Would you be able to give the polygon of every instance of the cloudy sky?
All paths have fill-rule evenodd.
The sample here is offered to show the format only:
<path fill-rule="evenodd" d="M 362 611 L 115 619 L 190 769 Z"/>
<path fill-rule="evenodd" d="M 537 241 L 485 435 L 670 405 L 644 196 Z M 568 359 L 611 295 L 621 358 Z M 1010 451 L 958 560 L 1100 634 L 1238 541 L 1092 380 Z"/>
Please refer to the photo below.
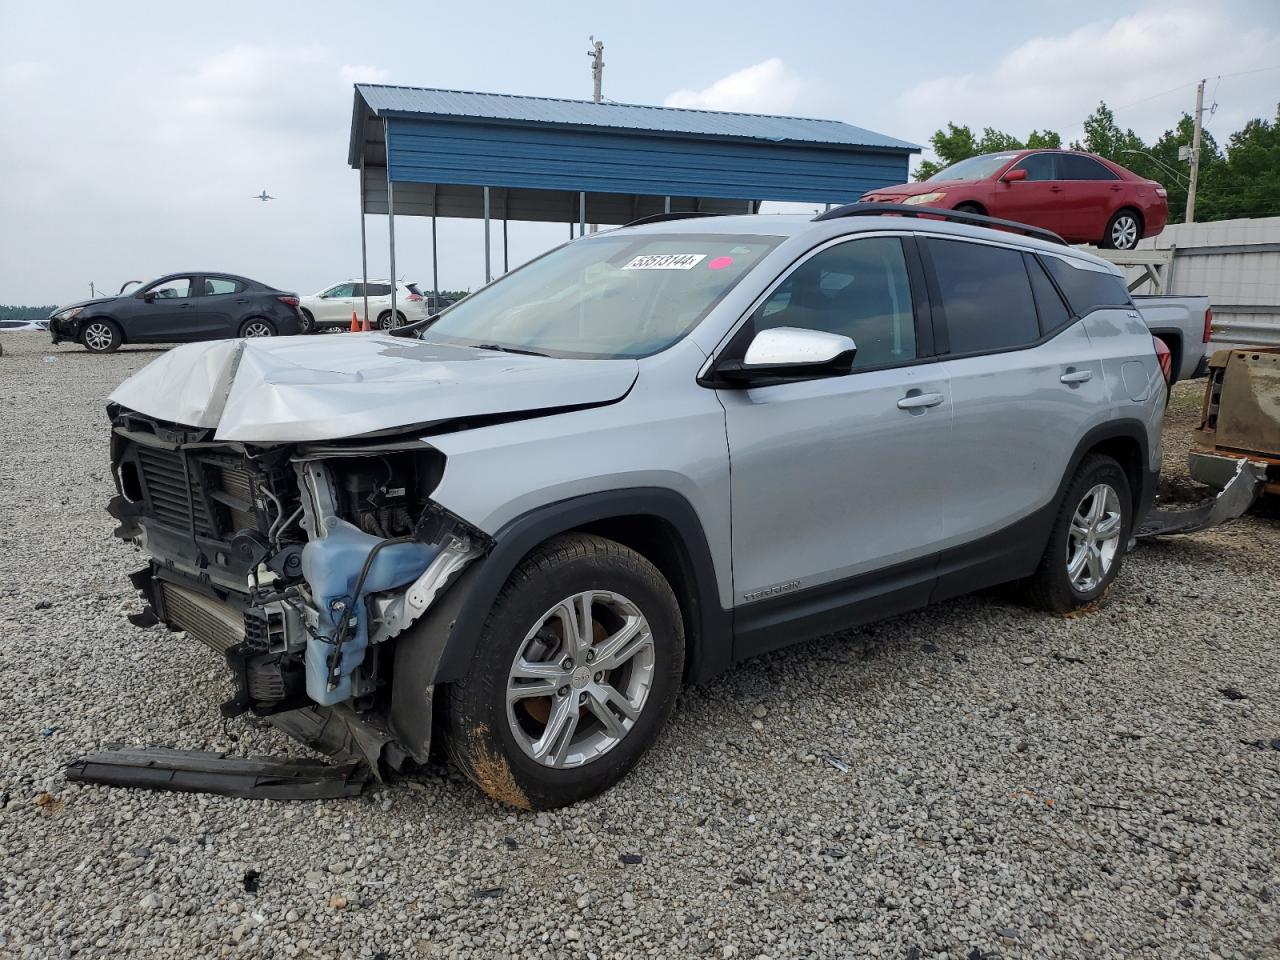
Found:
<path fill-rule="evenodd" d="M 1152 139 L 1193 106 L 1195 80 L 1206 76 L 1216 108 L 1207 125 L 1221 141 L 1251 116 L 1273 116 L 1280 96 L 1280 5 L 1274 1 L 1129 3 L 1122 0 L 1077 0 L 1069 4 L 993 2 L 884 2 L 592 3 L 343 3 L 228 2 L 206 5 L 0 1 L 0 303 L 68 302 L 88 295 L 90 280 L 103 289 L 181 269 L 225 269 L 306 293 L 360 271 L 357 177 L 345 164 L 354 82 L 367 81 L 563 97 L 590 97 L 588 33 L 605 40 L 605 96 L 611 100 L 835 118 L 921 144 L 946 120 L 1024 133 L 1049 126 L 1071 139 L 1100 98 L 1117 108 L 1119 122 Z M 483 279 L 481 228 L 478 222 L 444 221 L 440 229 L 441 285 L 468 288 Z M 408 279 L 430 279 L 428 223 L 397 218 L 398 264 Z M 513 223 L 511 253 L 516 263 L 566 237 L 567 227 Z M 371 273 L 386 273 L 385 217 L 369 217 Z M 263 188 L 281 199 L 268 204 L 249 199 Z"/>

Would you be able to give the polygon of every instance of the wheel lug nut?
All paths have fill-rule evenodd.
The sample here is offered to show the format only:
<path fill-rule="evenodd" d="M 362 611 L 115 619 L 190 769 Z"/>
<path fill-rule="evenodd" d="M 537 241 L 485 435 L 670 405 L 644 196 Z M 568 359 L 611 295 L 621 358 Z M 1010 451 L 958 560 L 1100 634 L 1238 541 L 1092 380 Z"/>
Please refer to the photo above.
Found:
<path fill-rule="evenodd" d="M 574 666 L 574 662 L 572 658 L 566 656 L 561 663 L 561 667 L 566 671 L 571 671 Z"/>
<path fill-rule="evenodd" d="M 579 705 L 585 705 L 587 701 L 587 695 L 584 693 L 579 696 Z"/>
<path fill-rule="evenodd" d="M 603 673 L 601 672 L 595 674 L 594 679 L 594 683 L 600 683 L 603 678 Z"/>
<path fill-rule="evenodd" d="M 568 695 L 569 691 L 569 686 L 563 686 L 557 692 L 558 697 L 564 697 Z"/>
<path fill-rule="evenodd" d="M 593 662 L 595 658 L 595 651 L 590 649 L 586 652 L 586 658 L 587 662 Z"/>

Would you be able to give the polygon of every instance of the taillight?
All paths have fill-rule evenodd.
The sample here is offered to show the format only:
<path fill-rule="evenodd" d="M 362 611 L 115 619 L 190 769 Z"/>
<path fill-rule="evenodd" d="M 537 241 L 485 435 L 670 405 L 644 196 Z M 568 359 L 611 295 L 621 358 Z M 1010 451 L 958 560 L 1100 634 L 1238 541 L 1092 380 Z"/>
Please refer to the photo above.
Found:
<path fill-rule="evenodd" d="M 276 298 L 278 301 L 287 305 L 295 307 L 299 306 L 300 302 L 299 297 L 283 295 Z"/>
<path fill-rule="evenodd" d="M 1167 385 L 1171 386 L 1173 374 L 1172 371 L 1172 356 L 1171 351 L 1167 344 L 1161 339 L 1153 336 L 1152 339 L 1159 366 Z"/>
<path fill-rule="evenodd" d="M 424 299 L 421 295 L 414 293 L 410 293 L 406 299 L 410 302 L 420 302 Z"/>
<path fill-rule="evenodd" d="M 1211 308 L 1206 308 L 1204 319 L 1203 342 L 1207 344 L 1210 342 L 1212 331 L 1213 313 Z"/>

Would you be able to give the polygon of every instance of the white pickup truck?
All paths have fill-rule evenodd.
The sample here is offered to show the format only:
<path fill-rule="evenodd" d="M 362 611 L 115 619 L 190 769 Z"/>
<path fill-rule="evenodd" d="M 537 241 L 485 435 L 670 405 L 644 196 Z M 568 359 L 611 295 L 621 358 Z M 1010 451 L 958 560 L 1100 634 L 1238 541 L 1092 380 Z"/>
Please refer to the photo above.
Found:
<path fill-rule="evenodd" d="M 1162 340 L 1171 351 L 1173 382 L 1202 377 L 1207 371 L 1212 320 L 1212 311 L 1207 296 L 1149 296 L 1135 295 L 1132 299 L 1152 334 Z"/>

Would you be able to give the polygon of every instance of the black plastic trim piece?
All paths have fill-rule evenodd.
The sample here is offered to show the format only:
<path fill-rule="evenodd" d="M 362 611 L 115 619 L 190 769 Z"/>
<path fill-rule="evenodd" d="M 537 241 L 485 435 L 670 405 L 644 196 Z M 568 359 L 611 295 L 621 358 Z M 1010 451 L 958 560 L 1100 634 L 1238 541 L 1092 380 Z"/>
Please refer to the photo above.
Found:
<path fill-rule="evenodd" d="M 1062 237 L 1050 230 L 999 218 L 955 210 L 914 205 L 867 202 L 856 202 L 838 207 L 813 217 L 813 223 L 853 216 L 875 216 L 888 214 L 915 217 L 928 217 L 946 221 L 1010 231 L 1064 246 L 1068 245 Z"/>
<path fill-rule="evenodd" d="M 172 791 L 210 793 L 250 799 L 330 799 L 358 796 L 374 777 L 363 764 L 350 763 L 338 766 L 311 759 L 267 758 L 235 758 L 219 752 L 187 751 L 162 748 L 122 748 L 105 751 L 74 761 L 67 766 L 66 774 L 68 781 Z"/>

